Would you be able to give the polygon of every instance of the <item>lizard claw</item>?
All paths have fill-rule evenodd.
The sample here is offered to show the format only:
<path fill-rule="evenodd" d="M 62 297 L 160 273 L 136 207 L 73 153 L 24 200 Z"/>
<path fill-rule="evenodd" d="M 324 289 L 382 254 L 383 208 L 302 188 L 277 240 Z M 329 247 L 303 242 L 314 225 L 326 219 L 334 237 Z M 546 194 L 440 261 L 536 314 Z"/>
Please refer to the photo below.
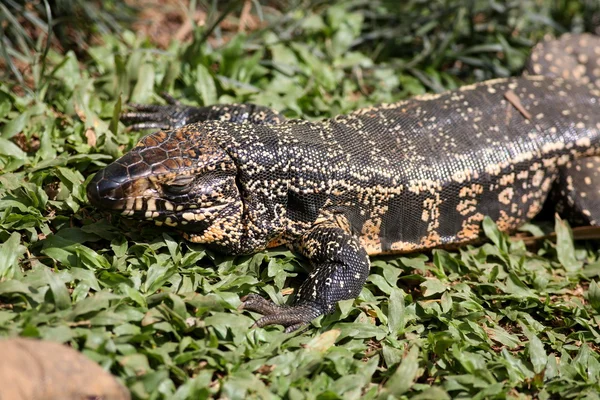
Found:
<path fill-rule="evenodd" d="M 314 319 L 323 313 L 322 308 L 318 303 L 304 302 L 291 306 L 280 306 L 255 294 L 250 294 L 241 298 L 242 304 L 237 308 L 241 310 L 244 309 L 262 314 L 263 316 L 254 323 L 253 327 L 262 327 L 270 325 L 284 325 L 286 333 L 292 332 L 308 324 Z"/>

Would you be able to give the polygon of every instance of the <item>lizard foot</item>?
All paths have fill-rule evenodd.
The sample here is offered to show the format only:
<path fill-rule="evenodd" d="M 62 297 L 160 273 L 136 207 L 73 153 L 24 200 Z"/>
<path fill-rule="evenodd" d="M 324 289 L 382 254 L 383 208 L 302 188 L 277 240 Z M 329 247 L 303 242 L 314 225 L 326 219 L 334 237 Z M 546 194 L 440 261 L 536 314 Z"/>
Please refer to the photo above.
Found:
<path fill-rule="evenodd" d="M 267 125 L 283 123 L 286 119 L 276 111 L 266 107 L 253 104 L 219 104 L 201 107 L 197 107 L 185 105 L 166 93 L 160 94 L 168 104 L 160 105 L 128 104 L 134 111 L 122 113 L 120 118 L 123 123 L 129 125 L 129 130 L 157 129 L 167 130 L 180 128 L 189 124 L 210 121 L 223 121 L 235 123 L 243 123 L 248 122 L 259 125 Z"/>
<path fill-rule="evenodd" d="M 278 324 L 284 326 L 286 333 L 292 332 L 305 325 L 320 315 L 324 313 L 320 304 L 309 302 L 304 302 L 291 306 L 280 306 L 255 294 L 249 294 L 241 299 L 242 303 L 239 309 L 244 309 L 262 314 L 264 316 L 257 321 L 252 327 L 261 327 Z"/>
<path fill-rule="evenodd" d="M 194 117 L 198 114 L 202 114 L 201 108 L 185 105 L 166 93 L 161 93 L 161 97 L 167 101 L 168 105 L 150 105 L 129 103 L 128 106 L 136 111 L 130 112 L 122 113 L 120 117 L 121 121 L 128 125 L 128 129 L 135 131 L 147 129 L 157 129 L 166 130 L 179 128 L 191 122 L 195 122 Z"/>

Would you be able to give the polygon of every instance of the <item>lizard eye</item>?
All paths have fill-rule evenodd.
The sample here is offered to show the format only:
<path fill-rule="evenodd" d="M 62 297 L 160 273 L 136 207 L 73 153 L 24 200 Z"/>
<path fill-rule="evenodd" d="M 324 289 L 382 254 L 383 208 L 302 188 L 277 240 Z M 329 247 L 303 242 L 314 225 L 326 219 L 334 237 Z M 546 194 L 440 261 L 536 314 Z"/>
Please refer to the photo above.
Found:
<path fill-rule="evenodd" d="M 184 195 L 190 192 L 192 188 L 193 177 L 189 176 L 183 176 L 185 177 L 178 178 L 171 182 L 167 184 L 163 185 L 163 190 L 167 195 L 171 195 L 175 196 Z"/>

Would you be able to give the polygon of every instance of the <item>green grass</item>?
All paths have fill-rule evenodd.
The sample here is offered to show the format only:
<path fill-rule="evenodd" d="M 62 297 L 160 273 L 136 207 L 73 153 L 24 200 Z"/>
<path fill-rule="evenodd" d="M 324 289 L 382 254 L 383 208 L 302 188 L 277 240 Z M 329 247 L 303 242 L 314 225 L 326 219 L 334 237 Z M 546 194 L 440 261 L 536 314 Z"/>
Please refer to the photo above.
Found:
<path fill-rule="evenodd" d="M 358 299 L 341 302 L 335 314 L 317 320 L 308 331 L 286 335 L 277 327 L 250 329 L 256 315 L 236 311 L 242 295 L 255 291 L 281 303 L 288 300 L 289 287 L 296 287 L 306 275 L 302 261 L 284 248 L 243 257 L 227 257 L 186 242 L 174 231 L 102 214 L 87 204 L 84 187 L 94 173 L 131 147 L 140 135 L 126 131 L 117 116 L 127 102 L 162 102 L 158 94 L 164 90 L 190 104 L 253 102 L 276 108 L 290 117 L 314 118 L 331 116 L 371 104 L 393 101 L 428 91 L 444 90 L 477 80 L 520 73 L 530 47 L 546 33 L 592 30 L 600 12 L 593 1 L 410 1 L 396 7 L 395 2 L 344 1 L 333 7 L 324 3 L 301 4 L 280 15 L 265 12 L 268 27 L 243 35 L 233 35 L 225 44 L 213 47 L 200 26 L 189 44 L 174 43 L 164 51 L 129 31 L 101 36 L 103 45 L 91 45 L 84 53 L 45 51 L 40 42 L 23 79 L 5 76 L 0 85 L 0 262 L 0 335 L 37 337 L 71 344 L 120 378 L 138 399 L 228 398 L 342 399 L 363 398 L 597 398 L 600 387 L 600 288 L 596 282 L 600 273 L 598 243 L 573 241 L 568 225 L 556 220 L 557 242 L 540 241 L 535 249 L 498 232 L 489 220 L 483 225 L 490 242 L 481 246 L 409 256 L 374 258 L 371 276 Z M 535 235 L 553 222 L 526 226 Z"/>

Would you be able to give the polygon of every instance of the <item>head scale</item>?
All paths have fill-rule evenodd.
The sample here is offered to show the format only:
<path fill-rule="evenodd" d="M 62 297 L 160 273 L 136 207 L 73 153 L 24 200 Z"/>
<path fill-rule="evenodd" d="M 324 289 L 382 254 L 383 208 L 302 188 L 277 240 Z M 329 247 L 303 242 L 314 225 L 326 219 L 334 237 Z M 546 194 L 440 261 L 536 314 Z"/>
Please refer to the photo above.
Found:
<path fill-rule="evenodd" d="M 215 142 L 197 128 L 193 129 L 182 128 L 174 131 L 160 131 L 146 136 L 129 152 L 96 174 L 87 187 L 87 194 L 91 203 L 97 207 L 121 213 L 129 218 L 152 220 L 158 225 L 175 226 L 188 233 L 192 241 L 234 248 L 239 238 L 242 210 L 242 202 L 236 183 L 237 169 L 231 157 Z"/>

